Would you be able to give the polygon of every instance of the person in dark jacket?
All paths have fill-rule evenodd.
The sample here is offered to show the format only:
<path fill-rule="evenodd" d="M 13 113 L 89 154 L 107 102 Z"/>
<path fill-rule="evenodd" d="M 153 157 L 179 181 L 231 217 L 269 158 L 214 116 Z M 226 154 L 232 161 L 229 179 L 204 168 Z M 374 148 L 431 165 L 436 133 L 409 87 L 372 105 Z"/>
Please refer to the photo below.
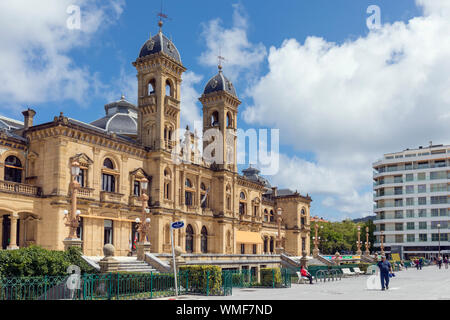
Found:
<path fill-rule="evenodd" d="M 392 272 L 392 267 L 389 261 L 387 261 L 385 256 L 383 255 L 380 262 L 378 262 L 377 266 L 379 267 L 380 271 L 380 276 L 382 291 L 383 291 L 386 289 L 384 288 L 389 289 L 389 273 Z"/>

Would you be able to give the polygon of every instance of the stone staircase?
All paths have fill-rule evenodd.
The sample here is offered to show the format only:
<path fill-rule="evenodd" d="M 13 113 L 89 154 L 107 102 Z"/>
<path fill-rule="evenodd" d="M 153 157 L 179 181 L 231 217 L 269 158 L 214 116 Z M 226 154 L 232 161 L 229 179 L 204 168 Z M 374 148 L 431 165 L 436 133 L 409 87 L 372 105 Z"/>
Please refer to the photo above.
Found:
<path fill-rule="evenodd" d="M 138 261 L 136 257 L 114 257 L 119 263 L 118 270 L 124 272 L 129 272 L 148 273 L 152 272 L 155 273 L 160 272 L 147 263 L 143 261 Z M 96 256 L 94 257 L 83 257 L 87 262 L 94 266 L 98 264 L 103 257 Z"/>

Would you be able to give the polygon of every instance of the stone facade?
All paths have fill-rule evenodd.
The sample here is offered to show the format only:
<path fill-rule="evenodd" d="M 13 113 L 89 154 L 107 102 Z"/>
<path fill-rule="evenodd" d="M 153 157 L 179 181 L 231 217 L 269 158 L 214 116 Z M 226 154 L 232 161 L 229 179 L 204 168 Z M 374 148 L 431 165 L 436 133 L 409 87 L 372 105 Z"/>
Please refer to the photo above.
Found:
<path fill-rule="evenodd" d="M 0 117 L 9 127 L 0 133 L 0 235 L 3 249 L 25 247 L 34 244 L 50 249 L 62 250 L 69 231 L 65 224 L 64 211 L 71 208 L 71 164 L 75 159 L 80 163 L 82 176 L 79 180 L 81 187 L 77 192 L 77 209 L 81 211 L 81 224 L 78 233 L 82 240 L 83 252 L 89 256 L 101 256 L 105 243 L 113 243 L 117 256 L 128 256 L 134 248 L 136 218 L 142 219 L 142 203 L 140 199 L 139 181 L 145 176 L 148 180 L 148 216 L 151 220 L 150 239 L 152 253 L 171 254 L 170 237 L 170 224 L 175 221 L 184 220 L 185 228 L 174 231 L 174 241 L 185 253 L 229 255 L 233 257 L 274 253 L 279 245 L 290 255 L 301 256 L 302 251 L 309 253 L 310 197 L 291 191 L 282 193 L 262 182 L 238 173 L 236 161 L 236 132 L 239 98 L 226 90 L 204 93 L 201 98 L 204 115 L 204 130 L 214 127 L 223 132 L 223 153 L 226 159 L 223 164 L 210 164 L 202 160 L 191 163 L 174 163 L 172 153 L 179 138 L 181 75 L 186 69 L 179 61 L 161 50 L 138 58 L 133 64 L 137 70 L 138 87 L 137 126 L 136 137 L 131 134 L 123 135 L 59 115 L 49 122 L 33 126 L 34 110 L 25 110 L 23 123 Z M 282 208 L 281 243 L 277 243 L 278 235 L 278 208 Z M 188 131 L 184 137 L 196 142 L 196 136 Z M 195 152 L 188 157 L 195 160 Z"/>

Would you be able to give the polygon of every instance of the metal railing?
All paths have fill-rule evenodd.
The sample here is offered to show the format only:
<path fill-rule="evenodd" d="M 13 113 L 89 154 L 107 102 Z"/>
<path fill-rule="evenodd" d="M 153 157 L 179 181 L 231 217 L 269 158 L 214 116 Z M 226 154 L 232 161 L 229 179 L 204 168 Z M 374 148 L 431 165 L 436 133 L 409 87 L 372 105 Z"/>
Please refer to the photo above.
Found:
<path fill-rule="evenodd" d="M 150 299 L 162 297 L 175 296 L 175 282 L 173 273 L 144 273 L 140 274 L 114 273 L 106 274 L 85 274 L 74 278 L 74 275 L 60 276 L 20 277 L 0 278 L 0 300 L 133 300 Z M 209 275 L 209 271 L 200 277 L 191 277 L 189 271 L 181 271 L 177 274 L 178 280 L 178 294 L 217 295 L 232 295 L 231 277 L 224 275 L 219 279 L 215 279 L 213 275 Z"/>

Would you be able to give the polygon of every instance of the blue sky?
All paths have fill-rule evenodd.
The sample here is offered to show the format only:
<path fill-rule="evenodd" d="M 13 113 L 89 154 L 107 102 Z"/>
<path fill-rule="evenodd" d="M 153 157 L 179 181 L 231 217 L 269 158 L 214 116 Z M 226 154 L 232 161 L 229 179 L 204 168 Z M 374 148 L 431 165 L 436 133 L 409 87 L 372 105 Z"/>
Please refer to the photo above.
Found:
<path fill-rule="evenodd" d="M 414 59 L 428 57 L 426 52 L 417 53 L 411 43 L 422 36 L 421 30 L 431 23 L 439 24 L 447 16 L 435 17 L 434 12 L 447 13 L 445 2 L 440 0 L 436 6 L 426 0 L 412 1 L 408 0 L 274 1 L 250 1 L 232 2 L 199 0 L 195 2 L 164 0 L 164 12 L 172 18 L 164 23 L 163 31 L 175 43 L 188 70 L 184 77 L 183 124 L 201 117 L 201 103 L 196 102 L 206 83 L 217 71 L 218 44 L 225 58 L 224 73 L 231 78 L 241 100 L 239 123 L 240 128 L 280 128 L 280 173 L 268 178 L 281 187 L 288 187 L 313 196 L 312 213 L 333 220 L 371 215 L 372 200 L 370 164 L 385 153 L 426 143 L 432 138 L 438 143 L 448 143 L 445 126 L 436 125 L 436 119 L 447 118 L 448 102 L 441 88 L 435 88 L 406 100 L 397 95 L 409 85 L 402 71 L 417 67 L 431 84 L 441 78 L 439 60 L 445 58 L 447 47 L 438 40 L 443 28 L 425 37 L 433 41 L 443 56 L 431 56 L 428 61 L 437 68 L 425 71 Z M 103 105 L 119 98 L 123 92 L 131 102 L 136 103 L 136 85 L 135 70 L 131 64 L 136 58 L 143 43 L 158 31 L 156 14 L 160 11 L 160 1 L 85 1 L 56 1 L 53 7 L 33 7 L 37 1 L 8 0 L 1 3 L 0 18 L 0 41 L 10 45 L 0 50 L 0 57 L 7 61 L 0 65 L 7 73 L 0 80 L 9 85 L 0 90 L 0 112 L 5 116 L 21 119 L 20 111 L 31 105 L 37 112 L 36 123 L 51 121 L 61 110 L 67 116 L 91 123 L 104 115 Z M 68 16 L 66 9 L 69 4 L 79 5 L 82 13 L 81 30 L 66 30 L 65 25 Z M 382 31 L 371 31 L 366 27 L 367 7 L 377 4 L 381 10 Z M 389 69 L 379 64 L 385 54 L 399 50 L 407 57 Z M 432 117 L 422 117 L 416 107 L 430 102 L 436 109 Z M 428 135 L 415 135 L 408 131 L 413 124 L 422 129 L 433 128 Z M 379 82 L 363 74 L 380 70 Z M 422 16 L 429 19 L 410 26 L 410 19 Z M 395 130 L 389 121 L 393 117 L 404 124 Z M 381 118 L 368 123 L 372 112 Z M 390 128 L 379 125 L 386 120 Z M 373 95 L 370 102 L 362 98 Z M 368 90 L 363 94 L 355 95 L 362 90 Z M 387 81 L 388 89 L 381 87 Z M 383 81 L 383 77 L 396 80 Z M 417 79 L 417 87 L 423 88 Z"/>

